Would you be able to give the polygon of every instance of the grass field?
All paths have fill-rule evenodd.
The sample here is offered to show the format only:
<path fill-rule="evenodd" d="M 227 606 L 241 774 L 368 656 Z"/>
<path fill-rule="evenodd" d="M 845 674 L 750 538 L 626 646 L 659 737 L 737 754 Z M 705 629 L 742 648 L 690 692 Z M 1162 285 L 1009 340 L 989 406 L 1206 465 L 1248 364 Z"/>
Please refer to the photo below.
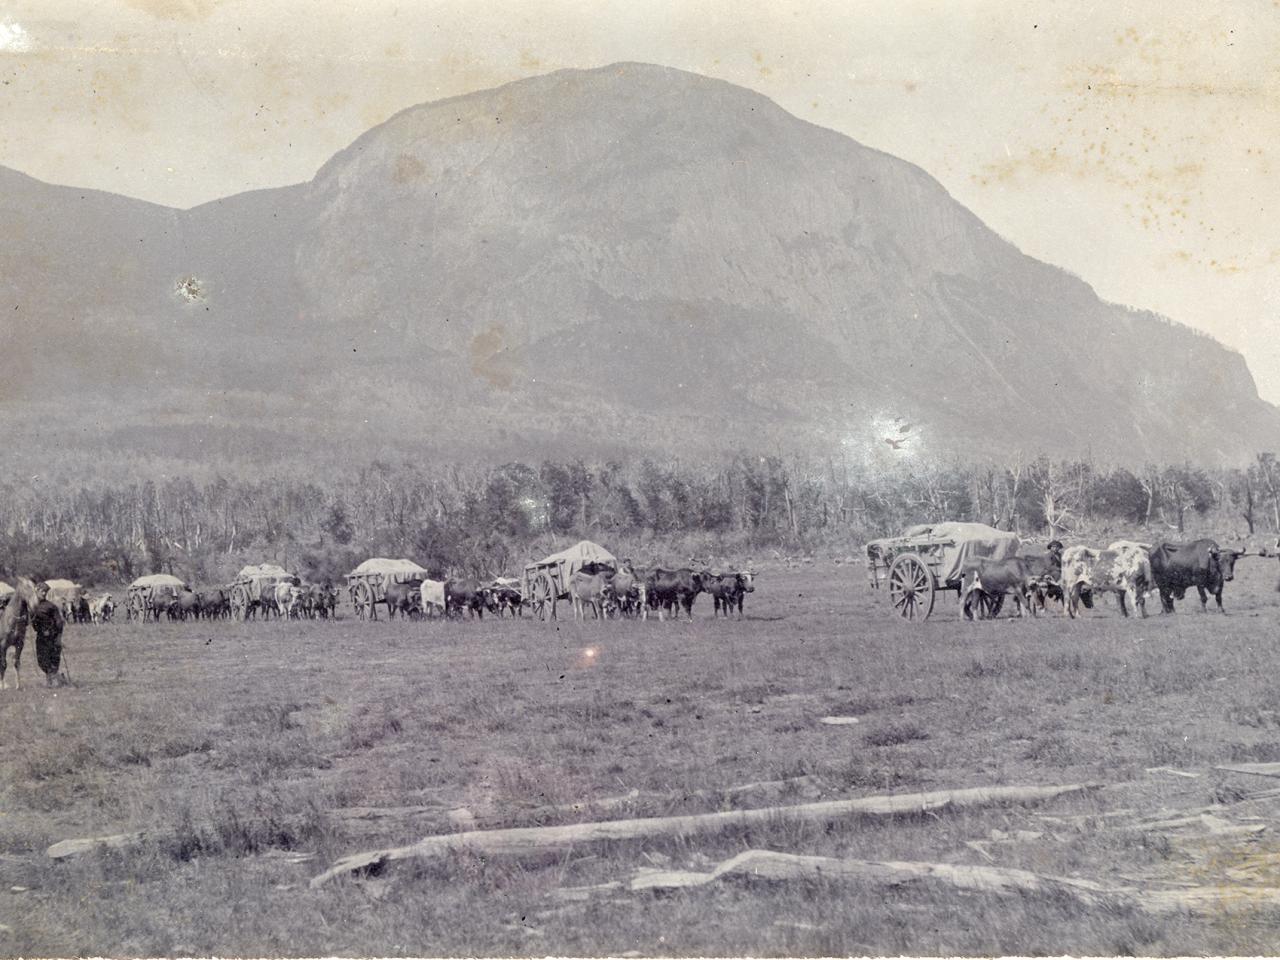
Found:
<path fill-rule="evenodd" d="M 0 806 L 0 951 L 7 955 L 545 954 L 683 955 L 1275 953 L 1280 910 L 1233 908 L 1161 918 L 1125 909 L 1099 911 L 1053 897 L 995 897 L 930 886 L 886 892 L 831 880 L 778 883 L 738 879 L 665 895 L 614 888 L 568 901 L 556 891 L 627 879 L 643 866 L 701 869 L 751 847 L 841 857 L 1004 866 L 1145 889 L 1231 884 L 1280 851 L 1279 798 L 1255 796 L 1280 782 L 1211 769 L 1229 761 L 1280 761 L 1280 694 L 1274 681 L 1280 620 L 1274 560 L 1243 559 L 1225 597 L 1230 616 L 1202 615 L 1193 599 L 1176 615 L 1124 621 L 1111 603 L 1084 618 L 965 623 L 947 595 L 927 624 L 900 624 L 855 567 L 763 571 L 743 622 L 714 621 L 702 596 L 693 623 L 383 622 L 209 623 L 69 627 L 66 640 L 74 687 L 45 689 L 29 643 L 22 689 L 0 691 L 2 802 Z M 517 859 L 463 855 L 310 888 L 308 881 L 341 855 L 461 829 L 689 813 L 963 786 L 1088 782 L 1108 784 L 1098 792 L 1044 804 L 798 827 L 781 821 L 707 836 L 598 844 Z M 1268 827 L 1247 837 L 1135 827 L 1136 818 L 1207 808 L 1222 822 Z M 43 853 L 55 841 L 142 830 L 141 842 L 55 862 Z M 562 809 L 576 803 L 631 795 L 606 811 Z M 859 718 L 841 727 L 818 722 L 831 714 Z"/>

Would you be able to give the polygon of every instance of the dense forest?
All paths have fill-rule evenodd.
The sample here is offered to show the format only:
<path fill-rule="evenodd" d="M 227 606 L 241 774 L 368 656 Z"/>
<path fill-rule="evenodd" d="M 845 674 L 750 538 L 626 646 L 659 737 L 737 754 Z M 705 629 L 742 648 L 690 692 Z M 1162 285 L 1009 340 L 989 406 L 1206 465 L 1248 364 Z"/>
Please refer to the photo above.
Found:
<path fill-rule="evenodd" d="M 243 563 L 273 560 L 316 580 L 335 579 L 369 555 L 410 556 L 438 575 L 516 573 L 524 563 L 583 536 L 639 561 L 685 561 L 691 556 L 734 563 L 765 562 L 786 555 L 856 556 L 868 538 L 895 533 L 911 524 L 944 519 L 975 520 L 1030 534 L 1104 540 L 1111 534 L 1142 532 L 1150 540 L 1203 532 L 1231 541 L 1252 535 L 1269 543 L 1280 529 L 1280 464 L 1274 454 L 1260 453 L 1249 467 L 1205 469 L 1189 465 L 1149 465 L 1137 471 L 1087 462 L 1015 457 L 997 465 L 906 459 L 871 464 L 846 457 L 814 458 L 738 455 L 714 462 L 669 460 L 472 463 L 372 462 L 339 470 L 281 466 L 271 475 L 141 460 L 102 464 L 69 451 L 47 456 L 43 473 L 0 479 L 0 575 L 64 576 L 91 584 L 115 584 L 147 572 L 173 572 L 195 583 L 226 582 Z"/>

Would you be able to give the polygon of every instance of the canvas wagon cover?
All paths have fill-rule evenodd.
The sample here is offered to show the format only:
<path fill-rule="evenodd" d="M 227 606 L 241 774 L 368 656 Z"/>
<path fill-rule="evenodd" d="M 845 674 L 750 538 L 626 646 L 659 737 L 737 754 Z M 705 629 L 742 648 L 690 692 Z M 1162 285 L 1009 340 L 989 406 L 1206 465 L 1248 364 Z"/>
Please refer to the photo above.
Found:
<path fill-rule="evenodd" d="M 237 582 L 249 581 L 256 584 L 264 580 L 278 581 L 285 580 L 292 582 L 296 581 L 297 577 L 278 565 L 267 563 L 262 563 L 255 565 L 248 565 L 242 568 L 237 575 Z"/>
<path fill-rule="evenodd" d="M 536 567 L 556 565 L 563 563 L 567 568 L 566 573 L 570 576 L 587 564 L 599 564 L 617 568 L 617 559 L 601 546 L 590 541 L 583 540 L 573 546 L 545 558 L 530 566 Z"/>
<path fill-rule="evenodd" d="M 372 558 L 363 562 L 347 575 L 348 579 L 376 574 L 381 574 L 388 582 L 406 583 L 423 581 L 429 577 L 429 571 L 410 560 L 406 559 Z"/>
<path fill-rule="evenodd" d="M 0 581 L 0 597 L 4 597 L 14 593 L 15 592 L 15 588 L 5 582 Z"/>
<path fill-rule="evenodd" d="M 82 589 L 78 584 L 66 579 L 49 579 L 44 581 L 50 588 L 51 592 L 64 591 L 70 591 Z"/>
<path fill-rule="evenodd" d="M 981 523 L 959 522 L 943 522 L 913 526 L 905 531 L 901 538 L 873 541 L 868 544 L 868 552 L 881 544 L 892 544 L 897 540 L 908 538 L 930 541 L 952 541 L 942 548 L 938 576 L 940 584 L 958 579 L 961 567 L 966 560 L 977 557 L 1007 558 L 1017 553 L 1021 538 L 1016 533 L 997 529 Z"/>
<path fill-rule="evenodd" d="M 139 577 L 130 584 L 129 590 L 137 590 L 150 589 L 160 586 L 165 586 L 180 589 L 186 589 L 186 583 L 175 576 L 164 574 L 153 574 Z"/>

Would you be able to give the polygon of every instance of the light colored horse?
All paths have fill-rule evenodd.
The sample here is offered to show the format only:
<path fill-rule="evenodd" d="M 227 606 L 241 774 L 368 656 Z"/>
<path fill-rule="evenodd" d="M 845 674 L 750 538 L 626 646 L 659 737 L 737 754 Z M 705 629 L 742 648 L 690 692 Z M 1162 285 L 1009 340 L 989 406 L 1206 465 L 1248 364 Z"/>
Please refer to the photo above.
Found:
<path fill-rule="evenodd" d="M 15 688 L 20 690 L 20 661 L 29 623 L 30 613 L 36 602 L 35 585 L 31 580 L 20 576 L 15 582 L 15 591 L 0 614 L 0 689 L 6 688 L 7 682 L 5 676 L 8 660 L 8 652 L 11 647 L 14 651 L 13 663 L 15 678 Z"/>

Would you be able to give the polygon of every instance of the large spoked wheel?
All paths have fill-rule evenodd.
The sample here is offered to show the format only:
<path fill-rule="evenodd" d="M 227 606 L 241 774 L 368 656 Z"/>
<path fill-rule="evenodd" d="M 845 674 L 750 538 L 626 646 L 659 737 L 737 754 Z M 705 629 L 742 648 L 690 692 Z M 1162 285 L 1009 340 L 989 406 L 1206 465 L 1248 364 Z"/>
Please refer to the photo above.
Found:
<path fill-rule="evenodd" d="M 540 620 L 546 620 L 549 615 L 554 615 L 555 586 L 546 572 L 535 575 L 530 584 L 530 601 L 533 612 L 537 615 Z"/>
<path fill-rule="evenodd" d="M 372 591 L 368 583 L 359 580 L 352 589 L 352 602 L 358 619 L 376 619 L 376 613 L 374 608 Z"/>
<path fill-rule="evenodd" d="M 238 585 L 232 589 L 230 602 L 233 618 L 239 622 L 244 622 L 247 618 L 250 604 L 247 590 Z"/>
<path fill-rule="evenodd" d="M 893 608 L 904 620 L 923 620 L 929 617 L 933 609 L 936 590 L 936 581 L 929 567 L 916 554 L 904 554 L 894 560 L 889 573 L 889 594 Z"/>

